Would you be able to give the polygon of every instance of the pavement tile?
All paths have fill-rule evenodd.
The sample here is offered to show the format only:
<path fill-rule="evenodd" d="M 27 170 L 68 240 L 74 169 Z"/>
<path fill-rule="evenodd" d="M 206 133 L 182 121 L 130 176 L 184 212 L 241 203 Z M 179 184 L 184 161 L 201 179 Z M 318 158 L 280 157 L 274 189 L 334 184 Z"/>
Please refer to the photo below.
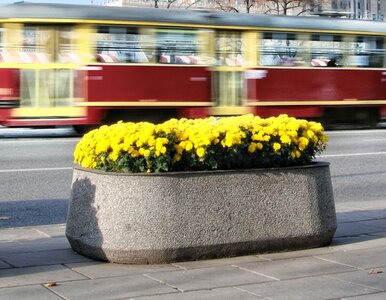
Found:
<path fill-rule="evenodd" d="M 327 246 L 325 247 L 316 248 L 310 249 L 300 250 L 284 252 L 271 253 L 263 254 L 259 255 L 259 257 L 264 259 L 265 260 L 278 260 L 295 258 L 308 257 L 336 252 L 340 250 Z"/>
<path fill-rule="evenodd" d="M 309 277 L 290 280 L 278 281 L 259 284 L 248 285 L 239 287 L 239 288 L 270 300 L 317 300 L 332 299 L 367 294 L 376 292 L 376 290 L 361 286 L 354 285 L 323 276 L 318 276 L 316 277 Z"/>
<path fill-rule="evenodd" d="M 5 262 L 1 260 L 0 261 L 0 269 L 4 269 L 12 267 L 11 266 Z"/>
<path fill-rule="evenodd" d="M 217 299 L 226 300 L 254 300 L 263 299 L 263 298 L 253 295 L 247 292 L 241 290 L 237 288 L 227 287 L 229 288 L 222 288 L 207 290 L 196 291 L 186 292 L 170 295 L 171 294 L 146 297 L 134 298 L 140 300 L 171 300 L 169 299 L 178 300 L 219 300 Z"/>
<path fill-rule="evenodd" d="M 341 298 L 341 300 L 382 300 L 386 299 L 386 292 L 379 292 L 377 293 L 365 295 L 360 296 L 348 297 Z"/>
<path fill-rule="evenodd" d="M 45 238 L 33 240 L 28 240 L 9 242 L 0 242 L 0 259 L 3 254 L 25 253 L 39 251 L 50 250 L 69 249 L 71 248 L 68 241 L 65 237 L 51 238 L 45 237 Z"/>
<path fill-rule="evenodd" d="M 165 264 L 157 265 L 130 265 L 109 263 L 93 261 L 94 262 L 82 263 L 76 263 L 66 264 L 66 266 L 73 270 L 90 278 L 97 279 L 97 278 L 112 277 L 125 276 L 141 274 L 148 273 L 168 271 L 175 271 L 180 269 L 174 266 Z"/>
<path fill-rule="evenodd" d="M 236 265 L 242 268 L 260 274 L 278 279 L 286 279 L 303 277 L 312 276 L 335 273 L 352 271 L 357 269 L 354 268 L 335 263 L 324 261 L 316 258 L 310 257 L 303 257 L 301 258 L 271 261 L 267 262 L 249 263 L 242 264 Z"/>
<path fill-rule="evenodd" d="M 251 262 L 266 261 L 266 259 L 258 257 L 259 256 L 248 255 L 250 256 L 243 256 L 227 258 L 216 259 L 204 260 L 197 261 L 183 262 L 175 263 L 172 265 L 178 266 L 184 269 L 194 269 L 201 268 L 214 267 L 231 265 L 246 262 Z"/>
<path fill-rule="evenodd" d="M 349 211 L 339 212 L 337 214 L 337 219 L 338 223 L 348 222 L 361 221 L 377 219 L 385 219 L 386 217 L 386 210 L 357 210 L 353 211 Z"/>
<path fill-rule="evenodd" d="M 41 233 L 37 231 L 32 228 L 12 228 L 8 229 L 0 229 L 0 241 L 10 241 L 27 240 L 31 240 L 44 238 L 48 237 L 43 233 Z"/>
<path fill-rule="evenodd" d="M 386 247 L 386 234 L 376 233 L 374 234 L 348 237 L 334 238 L 332 243 L 332 247 L 343 251 L 360 250 L 360 249 L 364 250 L 372 248 L 382 247 Z"/>
<path fill-rule="evenodd" d="M 380 247 L 378 248 L 372 248 L 365 251 L 361 250 L 343 251 L 338 252 L 319 256 L 319 258 L 334 262 L 352 266 L 358 268 L 364 269 L 371 268 L 386 267 L 386 247 Z"/>
<path fill-rule="evenodd" d="M 386 227 L 386 218 L 382 218 L 384 219 L 377 219 L 373 220 L 361 221 L 360 223 L 367 226 L 372 226 L 384 229 L 383 232 L 385 231 Z"/>
<path fill-rule="evenodd" d="M 72 281 L 74 282 L 61 283 L 57 286 L 51 288 L 55 293 L 68 300 L 73 300 L 77 299 L 82 300 L 90 299 L 92 300 L 99 299 L 97 300 L 106 299 L 119 299 L 140 296 L 166 294 L 170 294 L 174 292 L 179 292 L 173 288 L 141 275 L 135 275 L 133 276 L 128 276 L 109 278 L 87 280 L 85 281 Z"/>
<path fill-rule="evenodd" d="M 64 237 L 65 235 L 65 229 L 66 225 L 65 224 L 62 224 L 58 225 L 54 225 L 40 226 L 34 227 L 35 230 L 44 234 L 51 237 Z"/>
<path fill-rule="evenodd" d="M 0 270 L 0 288 L 5 287 L 12 287 L 29 285 L 36 284 L 43 284 L 49 282 L 69 281 L 74 280 L 81 280 L 87 278 L 63 266 L 59 265 L 52 265 L 50 266 L 29 267 L 23 268 L 18 268 L 6 269 Z"/>
<path fill-rule="evenodd" d="M 328 275 L 328 277 L 341 280 L 341 281 L 364 286 L 379 290 L 380 291 L 386 291 L 386 268 L 378 268 L 384 273 L 374 274 L 369 274 L 367 270 L 359 270 L 354 272 L 335 274 Z"/>
<path fill-rule="evenodd" d="M 382 237 L 386 237 L 386 230 L 382 232 L 379 232 L 375 233 L 369 235 L 373 236 Z"/>
<path fill-rule="evenodd" d="M 386 209 L 386 205 L 384 199 L 382 200 L 361 201 L 356 201 L 340 203 L 336 203 L 336 211 L 358 210 L 367 210 L 369 211 L 382 210 Z"/>
<path fill-rule="evenodd" d="M 383 232 L 385 229 L 375 226 L 371 226 L 363 224 L 360 222 L 352 222 L 350 223 L 339 223 L 335 234 L 334 237 L 354 236 L 373 233 L 379 232 Z"/>
<path fill-rule="evenodd" d="M 94 261 L 84 256 L 80 255 L 76 253 L 71 249 L 66 249 L 62 250 L 57 250 L 41 251 L 25 253 L 7 254 L 2 254 L 1 257 L 2 260 L 15 267 L 19 267 L 40 266 L 49 265 L 70 263 L 83 262 L 91 262 Z"/>
<path fill-rule="evenodd" d="M 0 289 L 0 299 L 13 300 L 27 299 L 30 300 L 58 300 L 63 298 L 56 295 L 52 292 L 40 285 L 36 285 L 32 286 L 18 287 L 8 288 L 4 288 Z"/>
<path fill-rule="evenodd" d="M 246 271 L 230 266 L 226 266 L 222 267 L 215 267 L 182 271 L 164 272 L 160 272 L 149 274 L 147 275 L 157 280 L 159 280 L 177 288 L 182 291 L 219 288 L 220 287 L 234 286 L 269 281 L 274 280 L 272 279 L 261 275 Z"/>

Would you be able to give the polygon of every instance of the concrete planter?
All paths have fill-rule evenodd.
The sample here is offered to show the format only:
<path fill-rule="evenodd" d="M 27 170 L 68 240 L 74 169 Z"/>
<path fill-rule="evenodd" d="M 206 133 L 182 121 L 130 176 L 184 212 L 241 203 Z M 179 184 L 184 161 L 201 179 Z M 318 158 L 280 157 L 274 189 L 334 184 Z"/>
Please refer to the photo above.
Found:
<path fill-rule="evenodd" d="M 112 262 L 141 264 L 166 263 L 178 261 L 230 256 L 324 246 L 330 243 L 336 229 L 336 216 L 329 167 L 328 163 L 319 162 L 308 166 L 270 169 L 146 174 L 118 174 L 75 168 L 66 231 L 67 238 L 75 251 L 89 257 Z"/>

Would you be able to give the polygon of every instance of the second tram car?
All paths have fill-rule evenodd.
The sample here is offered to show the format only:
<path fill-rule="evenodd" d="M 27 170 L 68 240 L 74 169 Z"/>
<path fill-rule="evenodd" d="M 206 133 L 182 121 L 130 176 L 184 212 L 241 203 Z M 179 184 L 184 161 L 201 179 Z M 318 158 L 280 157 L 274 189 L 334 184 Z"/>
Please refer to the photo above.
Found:
<path fill-rule="evenodd" d="M 47 4 L 16 3 L 2 7 L 0 14 L 0 124 L 6 126 L 41 126 L 74 125 L 79 131 L 87 126 L 118 120 L 146 120 L 157 122 L 173 117 L 202 117 L 210 115 L 234 115 L 250 113 L 264 117 L 285 113 L 297 117 L 321 119 L 328 123 L 347 122 L 374 126 L 381 118 L 386 118 L 386 27 L 384 22 L 350 20 L 315 17 L 295 17 L 229 13 L 209 11 L 177 11 L 154 9 Z"/>

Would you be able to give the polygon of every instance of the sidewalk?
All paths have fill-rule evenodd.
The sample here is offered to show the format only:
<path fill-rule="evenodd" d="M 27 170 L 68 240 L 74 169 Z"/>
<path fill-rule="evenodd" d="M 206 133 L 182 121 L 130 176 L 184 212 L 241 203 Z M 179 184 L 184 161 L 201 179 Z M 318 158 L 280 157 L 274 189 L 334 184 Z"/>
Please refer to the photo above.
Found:
<path fill-rule="evenodd" d="M 64 235 L 65 225 L 41 226 L 22 228 L 0 229 L 0 299 L 117 299 L 233 299 L 375 299 L 386 299 L 386 201 L 337 204 L 338 228 L 332 244 L 327 247 L 292 252 L 245 256 L 222 259 L 179 263 L 164 265 L 123 265 L 98 262 L 76 254 L 71 249 Z"/>

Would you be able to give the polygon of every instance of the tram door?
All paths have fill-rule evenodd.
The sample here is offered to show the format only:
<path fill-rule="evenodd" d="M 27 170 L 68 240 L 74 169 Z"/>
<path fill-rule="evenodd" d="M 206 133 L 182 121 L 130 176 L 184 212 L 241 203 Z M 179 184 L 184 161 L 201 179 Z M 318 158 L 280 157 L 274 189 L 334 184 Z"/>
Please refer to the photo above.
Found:
<path fill-rule="evenodd" d="M 75 67 L 81 63 L 81 59 L 77 56 L 74 36 L 74 30 L 73 26 L 38 25 L 31 25 L 27 24 L 19 27 L 17 32 L 13 31 L 19 35 L 19 44 L 15 43 L 14 49 L 10 49 L 13 54 L 13 58 L 15 62 L 20 70 L 20 107 L 14 111 L 13 117 L 18 118 L 32 118 L 36 119 L 43 118 L 67 118 L 80 117 L 84 115 L 84 111 L 81 107 L 76 107 L 76 101 L 80 101 L 82 97 L 77 88 L 75 83 L 83 82 L 76 79 Z"/>
<path fill-rule="evenodd" d="M 244 70 L 243 66 L 244 56 L 243 36 L 241 31 L 227 31 L 224 30 L 215 32 L 215 41 L 214 46 L 216 63 L 213 74 L 213 94 L 212 96 L 217 106 L 213 110 L 213 114 L 239 114 L 239 108 L 243 105 L 244 91 Z"/>

